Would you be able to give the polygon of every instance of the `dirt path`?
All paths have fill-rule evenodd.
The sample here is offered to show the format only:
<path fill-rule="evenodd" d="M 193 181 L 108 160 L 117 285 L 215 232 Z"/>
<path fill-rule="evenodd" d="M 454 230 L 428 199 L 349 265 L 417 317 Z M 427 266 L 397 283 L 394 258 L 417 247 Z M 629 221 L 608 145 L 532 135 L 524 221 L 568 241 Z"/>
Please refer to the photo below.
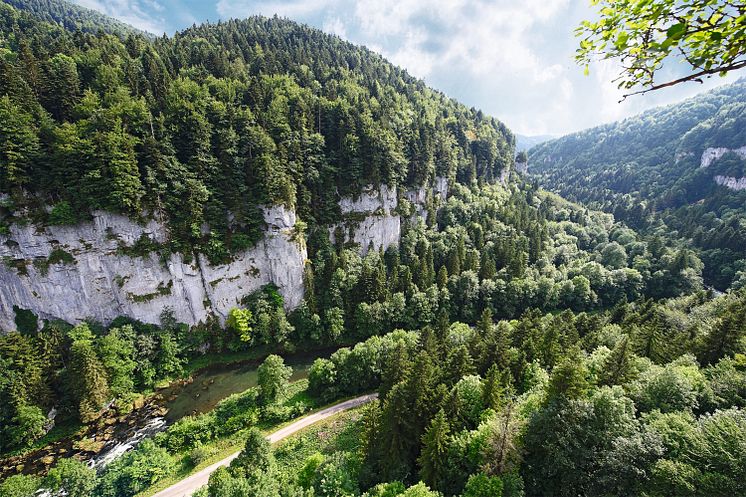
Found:
<path fill-rule="evenodd" d="M 377 394 L 373 393 L 345 401 L 306 416 L 267 436 L 270 443 L 274 443 L 294 434 L 303 429 L 322 420 L 341 412 L 360 406 L 377 398 Z M 207 467 L 171 486 L 157 493 L 152 497 L 189 497 L 198 489 L 208 483 L 210 474 L 219 468 L 228 465 L 241 453 L 237 452 Z"/>

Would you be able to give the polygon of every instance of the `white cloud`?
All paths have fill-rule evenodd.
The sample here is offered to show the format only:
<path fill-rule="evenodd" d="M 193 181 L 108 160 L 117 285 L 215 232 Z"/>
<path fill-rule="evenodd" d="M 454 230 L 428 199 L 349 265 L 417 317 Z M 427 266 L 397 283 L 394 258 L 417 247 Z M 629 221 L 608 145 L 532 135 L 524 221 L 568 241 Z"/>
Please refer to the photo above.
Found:
<path fill-rule="evenodd" d="M 338 17 L 328 18 L 325 22 L 322 29 L 326 32 L 334 34 L 342 38 L 347 38 L 347 34 L 345 25 L 343 21 Z"/>

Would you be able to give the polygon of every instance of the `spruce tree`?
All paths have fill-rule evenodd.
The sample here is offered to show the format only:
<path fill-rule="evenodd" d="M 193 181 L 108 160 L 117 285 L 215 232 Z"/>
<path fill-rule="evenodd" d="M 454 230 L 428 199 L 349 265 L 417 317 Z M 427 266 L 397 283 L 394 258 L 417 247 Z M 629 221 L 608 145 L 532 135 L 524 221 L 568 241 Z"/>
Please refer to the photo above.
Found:
<path fill-rule="evenodd" d="M 90 340 L 82 339 L 74 342 L 71 348 L 71 359 L 69 370 L 73 387 L 73 394 L 77 402 L 79 418 L 83 423 L 88 423 L 98 418 L 100 410 L 109 398 L 110 393 L 106 371 L 95 351 Z"/>
<path fill-rule="evenodd" d="M 418 461 L 420 468 L 420 476 L 425 483 L 436 490 L 443 488 L 443 483 L 446 476 L 447 461 L 446 459 L 450 438 L 450 428 L 444 411 L 441 409 L 434 417 L 422 438 L 422 449 Z"/>

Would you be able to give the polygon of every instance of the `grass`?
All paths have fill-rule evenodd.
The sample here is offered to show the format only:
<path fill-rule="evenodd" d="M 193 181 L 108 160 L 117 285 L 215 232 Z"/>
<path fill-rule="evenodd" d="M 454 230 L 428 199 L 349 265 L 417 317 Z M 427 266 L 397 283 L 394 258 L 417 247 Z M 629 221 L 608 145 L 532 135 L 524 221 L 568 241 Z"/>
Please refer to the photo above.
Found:
<path fill-rule="evenodd" d="M 279 469 L 285 479 L 292 480 L 303 466 L 308 457 L 316 453 L 327 455 L 337 452 L 357 452 L 360 448 L 360 434 L 362 427 L 362 420 L 363 408 L 359 407 L 338 414 L 306 428 L 300 432 L 278 443 L 275 448 L 275 456 Z"/>

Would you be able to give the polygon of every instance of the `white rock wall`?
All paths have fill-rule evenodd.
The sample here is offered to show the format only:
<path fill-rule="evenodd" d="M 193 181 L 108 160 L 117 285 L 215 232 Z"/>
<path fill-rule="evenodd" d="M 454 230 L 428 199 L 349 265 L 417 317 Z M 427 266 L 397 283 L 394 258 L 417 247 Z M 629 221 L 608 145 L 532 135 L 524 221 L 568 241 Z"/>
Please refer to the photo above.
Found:
<path fill-rule="evenodd" d="M 377 250 L 381 247 L 385 249 L 400 242 L 402 218 L 395 212 L 398 205 L 397 189 L 382 185 L 378 188 L 371 185 L 365 189 L 361 195 L 355 198 L 342 198 L 339 203 L 342 214 L 350 219 L 335 224 L 329 227 L 329 233 L 332 241 L 339 228 L 344 234 L 346 242 L 352 242 L 359 245 L 361 254 L 365 256 L 370 248 Z M 412 203 L 415 209 L 415 215 L 422 217 L 426 216 L 425 206 L 429 189 L 423 186 L 418 189 L 404 192 L 402 196 Z M 447 178 L 436 177 L 434 183 L 430 188 L 433 194 L 443 203 L 447 197 L 448 191 Z"/>
<path fill-rule="evenodd" d="M 739 191 L 746 190 L 746 177 L 737 178 L 728 176 L 718 175 L 714 177 L 714 181 L 719 185 L 724 186 L 732 190 Z"/>
<path fill-rule="evenodd" d="M 735 149 L 730 149 L 723 147 L 712 147 L 705 149 L 701 157 L 700 167 L 703 168 L 709 167 L 712 163 L 727 153 L 732 152 L 744 159 L 746 159 L 746 146 Z"/>
<path fill-rule="evenodd" d="M 167 228 L 155 219 L 142 226 L 124 216 L 96 211 L 91 222 L 73 226 L 40 228 L 32 225 L 13 225 L 9 236 L 0 236 L 0 330 L 15 330 L 13 305 L 30 310 L 44 319 L 61 319 L 74 324 L 89 318 L 106 324 L 118 316 L 127 316 L 149 323 L 158 323 L 164 308 L 171 307 L 177 320 L 192 325 L 214 315 L 223 321 L 241 298 L 268 283 L 275 283 L 283 295 L 287 309 L 295 308 L 302 302 L 304 265 L 307 257 L 305 246 L 293 240 L 293 230 L 296 220 L 295 213 L 278 206 L 263 210 L 267 227 L 264 238 L 249 250 L 235 256 L 231 263 L 212 267 L 203 255 L 187 263 L 182 254 L 167 254 L 163 261 L 157 252 L 134 258 L 118 252 L 121 243 L 131 247 L 143 234 L 160 244 L 167 240 Z M 370 188 L 357 198 L 345 198 L 340 201 L 341 212 L 350 219 L 328 228 L 333 239 L 337 226 L 344 230 L 346 240 L 356 242 L 364 255 L 370 247 L 383 248 L 399 244 L 402 220 L 396 211 L 398 201 L 396 189 L 384 186 Z M 56 247 L 73 255 L 75 263 L 50 265 L 46 273 L 32 263 L 36 260 L 45 260 Z M 424 205 L 429 192 L 425 187 L 403 194 L 414 203 L 417 215 L 425 216 Z M 445 201 L 448 191 L 447 178 L 436 178 L 431 190 L 435 198 Z M 20 274 L 14 264 L 21 264 L 27 274 Z"/>
<path fill-rule="evenodd" d="M 303 269 L 306 257 L 306 249 L 290 239 L 296 214 L 278 206 L 263 211 L 268 227 L 265 237 L 254 247 L 240 255 L 230 264 L 211 267 L 203 257 L 187 264 L 181 254 L 169 254 L 167 260 L 162 260 L 156 252 L 143 257 L 130 257 L 117 253 L 119 240 L 130 246 L 144 234 L 159 242 L 164 242 L 168 230 L 154 219 L 143 227 L 123 216 L 96 211 L 92 222 L 70 227 L 38 228 L 32 225 L 13 225 L 9 236 L 0 236 L 0 257 L 5 261 L 24 262 L 27 276 L 5 263 L 0 265 L 0 329 L 15 329 L 13 305 L 31 310 L 42 318 L 57 318 L 74 323 L 90 318 L 105 323 L 123 314 L 150 323 L 157 323 L 164 307 L 170 307 L 179 321 L 194 325 L 214 313 L 223 320 L 240 298 L 270 282 L 278 285 L 288 308 L 296 307 L 303 298 Z M 61 248 L 75 257 L 74 264 L 52 264 L 45 273 L 33 264 L 34 259 L 46 259 L 55 248 Z"/>

